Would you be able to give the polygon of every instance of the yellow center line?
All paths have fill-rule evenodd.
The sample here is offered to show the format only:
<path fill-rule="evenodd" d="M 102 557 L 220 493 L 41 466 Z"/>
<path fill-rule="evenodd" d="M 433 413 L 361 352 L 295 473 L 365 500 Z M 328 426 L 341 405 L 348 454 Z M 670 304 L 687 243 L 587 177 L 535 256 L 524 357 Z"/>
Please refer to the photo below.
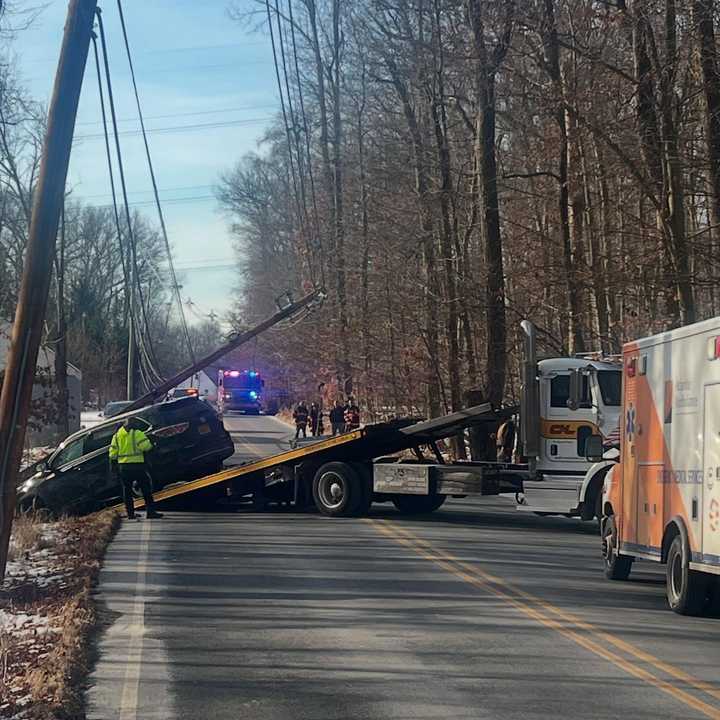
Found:
<path fill-rule="evenodd" d="M 720 689 L 704 681 L 699 680 L 680 669 L 635 646 L 630 643 L 602 630 L 571 613 L 547 602 L 529 593 L 506 581 L 500 579 L 475 566 L 451 556 L 445 557 L 460 566 L 483 577 L 489 582 L 500 584 L 516 594 L 586 631 L 591 633 L 601 640 L 611 644 L 640 660 L 649 664 L 680 681 L 688 684 L 700 691 L 708 694 L 715 699 L 720 700 Z M 403 533 L 422 546 L 434 549 L 428 542 L 406 529 L 395 525 L 396 531 Z"/>
<path fill-rule="evenodd" d="M 716 691 L 710 685 L 701 682 L 625 642 L 595 628 L 589 624 L 505 582 L 446 553 L 437 551 L 432 545 L 412 533 L 389 522 L 369 519 L 365 521 L 384 534 L 464 581 L 503 599 L 526 616 L 555 631 L 567 639 L 620 668 L 630 675 L 646 682 L 713 720 L 720 720 L 720 710 L 662 679 L 629 660 L 623 658 L 576 632 L 580 630 L 591 633 L 595 640 L 607 640 L 617 647 L 630 648 L 627 652 L 682 680 L 715 696 Z M 563 625 L 546 612 L 549 611 L 574 627 Z M 546 613 L 530 605 L 527 601 L 540 606 Z M 518 599 L 517 594 L 525 599 Z"/>

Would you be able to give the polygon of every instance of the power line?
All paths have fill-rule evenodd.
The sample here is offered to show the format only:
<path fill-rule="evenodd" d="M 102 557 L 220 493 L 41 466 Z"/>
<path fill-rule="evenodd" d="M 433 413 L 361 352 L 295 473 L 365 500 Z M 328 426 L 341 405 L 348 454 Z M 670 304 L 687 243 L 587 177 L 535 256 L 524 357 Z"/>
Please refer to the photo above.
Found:
<path fill-rule="evenodd" d="M 293 153 L 292 141 L 285 103 L 277 55 L 276 45 L 269 0 L 265 0 L 266 9 L 271 41 L 274 65 L 285 130 L 287 141 L 289 162 L 294 192 L 294 196 L 298 218 L 298 223 L 302 234 L 303 222 L 302 212 L 300 205 Z M 280 28 L 280 15 L 276 6 L 275 10 L 277 16 L 278 28 Z"/>
<path fill-rule="evenodd" d="M 218 199 L 213 195 L 199 195 L 187 197 L 167 199 L 163 201 L 164 205 L 190 203 L 209 201 Z M 127 202 L 129 207 L 134 207 L 151 206 L 155 204 L 155 200 L 146 200 L 142 201 Z M 86 206 L 97 209 L 104 209 L 112 206 L 109 204 L 91 204 Z"/>
<path fill-rule="evenodd" d="M 241 49 L 248 47 L 264 46 L 266 44 L 262 41 L 249 41 L 251 42 L 210 45 L 187 46 L 181 47 L 161 48 L 150 50 L 143 50 L 136 54 L 143 56 L 174 53 L 177 52 L 185 52 L 199 50 L 232 49 L 232 48 Z M 56 63 L 58 58 L 38 58 L 27 62 L 34 64 Z"/>
<path fill-rule="evenodd" d="M 207 184 L 208 185 L 177 186 L 179 187 L 164 188 L 160 189 L 160 193 L 177 192 L 195 190 L 201 190 L 213 188 L 215 186 Z M 109 194 L 98 194 L 94 195 L 83 195 L 82 198 L 84 200 L 109 198 Z M 132 195 L 152 193 L 152 189 L 148 190 L 132 190 L 127 194 Z"/>
<path fill-rule="evenodd" d="M 273 120 L 272 115 L 268 117 L 206 123 L 199 123 L 171 126 L 156 128 L 148 128 L 145 132 L 156 134 L 169 134 L 177 132 L 188 132 L 197 130 L 212 129 L 216 129 L 226 127 L 235 127 L 266 123 Z M 83 135 L 76 135 L 74 141 L 102 139 L 102 133 L 92 133 Z M 142 130 L 125 130 L 118 132 L 119 136 L 127 136 L 142 135 Z"/>
<path fill-rule="evenodd" d="M 300 74 L 295 29 L 295 25 L 292 4 L 292 0 L 288 0 L 288 10 L 291 33 L 293 57 L 298 89 L 298 94 L 305 141 L 306 157 L 311 189 L 311 195 L 313 206 L 313 215 L 316 239 L 319 250 L 318 263 L 320 267 L 321 283 L 325 287 L 325 271 L 323 258 L 324 254 L 319 218 L 310 143 L 310 136 L 303 95 L 302 82 Z"/>
<path fill-rule="evenodd" d="M 303 155 L 301 151 L 299 134 L 300 129 L 295 117 L 295 113 L 293 104 L 285 53 L 285 42 L 279 9 L 276 5 L 276 14 L 283 72 L 288 100 L 288 105 L 295 143 L 295 150 L 297 158 L 303 217 L 304 221 L 301 225 L 301 231 L 306 249 L 308 269 L 311 280 L 315 284 L 314 259 L 309 240 L 309 227 L 310 222 L 308 213 L 305 183 Z M 288 149 L 292 154 L 292 145 Z"/>
<path fill-rule="evenodd" d="M 179 112 L 161 115 L 147 116 L 144 118 L 148 120 L 169 119 L 177 117 L 183 117 L 201 115 L 223 114 L 225 113 L 240 112 L 249 110 L 272 109 L 277 106 L 268 104 L 269 105 L 250 105 L 246 106 L 213 110 L 197 111 Z M 85 121 L 76 123 L 76 125 L 100 125 L 102 121 Z M 124 118 L 118 119 L 118 123 L 129 122 L 135 122 L 138 118 Z"/>
<path fill-rule="evenodd" d="M 194 365 L 196 361 L 188 328 L 173 264 L 172 255 L 161 205 L 144 122 L 127 33 L 121 0 L 117 0 L 117 4 L 121 23 L 123 38 L 126 50 L 139 119 L 141 128 L 149 171 L 166 251 L 174 289 L 177 298 L 183 332 L 185 337 L 191 361 Z"/>
<path fill-rule="evenodd" d="M 155 356 L 142 288 L 139 277 L 136 242 L 129 210 L 125 177 L 120 146 L 112 87 L 104 26 L 101 10 L 97 7 L 96 12 L 100 34 L 109 104 L 113 127 L 119 174 L 131 252 L 131 259 L 135 283 L 131 283 L 130 295 L 131 299 L 130 315 L 134 314 L 134 305 L 133 301 L 135 286 L 137 289 L 143 321 L 145 328 L 145 333 L 137 331 L 136 338 L 138 346 L 141 350 L 141 357 L 144 356 L 149 368 L 153 374 L 160 377 L 153 365 Z M 146 332 L 150 353 L 145 346 L 145 336 Z M 132 327 L 136 329 L 137 322 Z"/>

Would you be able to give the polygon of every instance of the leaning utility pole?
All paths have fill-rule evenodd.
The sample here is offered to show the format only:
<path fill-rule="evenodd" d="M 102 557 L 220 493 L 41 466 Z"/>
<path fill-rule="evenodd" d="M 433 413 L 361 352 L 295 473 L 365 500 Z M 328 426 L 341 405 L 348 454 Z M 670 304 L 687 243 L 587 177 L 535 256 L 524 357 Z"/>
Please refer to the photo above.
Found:
<path fill-rule="evenodd" d="M 70 0 L 62 45 L 50 107 L 39 176 L 34 195 L 24 269 L 0 401 L 0 583 L 4 577 L 11 528 L 14 511 L 17 479 L 30 405 L 37 358 L 45 315 L 60 215 L 62 208 L 77 110 L 95 14 L 97 0 Z"/>

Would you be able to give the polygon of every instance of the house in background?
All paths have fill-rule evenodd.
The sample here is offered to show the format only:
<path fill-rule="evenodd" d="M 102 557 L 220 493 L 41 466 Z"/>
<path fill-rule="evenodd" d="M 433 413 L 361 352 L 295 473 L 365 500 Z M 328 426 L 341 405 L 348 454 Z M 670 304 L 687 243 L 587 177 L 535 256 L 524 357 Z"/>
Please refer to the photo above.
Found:
<path fill-rule="evenodd" d="M 53 399 L 55 353 L 50 347 L 42 345 L 39 350 L 36 368 L 36 380 L 33 389 L 32 398 L 34 404 L 46 403 L 50 408 Z M 82 374 L 78 368 L 68 362 L 67 369 L 68 403 L 68 416 L 70 433 L 80 429 L 80 415 L 82 400 L 81 390 Z M 34 424 L 40 424 L 40 429 L 29 427 L 25 443 L 27 447 L 36 447 L 56 444 L 59 432 L 57 422 L 41 422 L 31 415 L 30 422 Z M 0 372 L 4 371 L 10 346 L 12 327 L 11 323 L 0 321 Z"/>

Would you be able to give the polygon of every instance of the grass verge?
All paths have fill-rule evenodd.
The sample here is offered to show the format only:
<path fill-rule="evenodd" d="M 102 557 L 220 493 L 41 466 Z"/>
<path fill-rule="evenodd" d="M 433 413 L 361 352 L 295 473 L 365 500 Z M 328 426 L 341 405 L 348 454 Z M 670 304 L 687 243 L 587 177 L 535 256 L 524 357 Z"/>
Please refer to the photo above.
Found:
<path fill-rule="evenodd" d="M 19 718 L 26 720 L 66 720 L 84 717 L 83 701 L 84 683 L 88 670 L 89 639 L 99 619 L 91 591 L 96 583 L 106 548 L 120 524 L 119 515 L 112 511 L 104 511 L 87 517 L 63 519 L 56 522 L 44 523 L 32 518 L 19 518 L 13 529 L 11 556 L 5 582 L 0 589 L 0 717 Z"/>

